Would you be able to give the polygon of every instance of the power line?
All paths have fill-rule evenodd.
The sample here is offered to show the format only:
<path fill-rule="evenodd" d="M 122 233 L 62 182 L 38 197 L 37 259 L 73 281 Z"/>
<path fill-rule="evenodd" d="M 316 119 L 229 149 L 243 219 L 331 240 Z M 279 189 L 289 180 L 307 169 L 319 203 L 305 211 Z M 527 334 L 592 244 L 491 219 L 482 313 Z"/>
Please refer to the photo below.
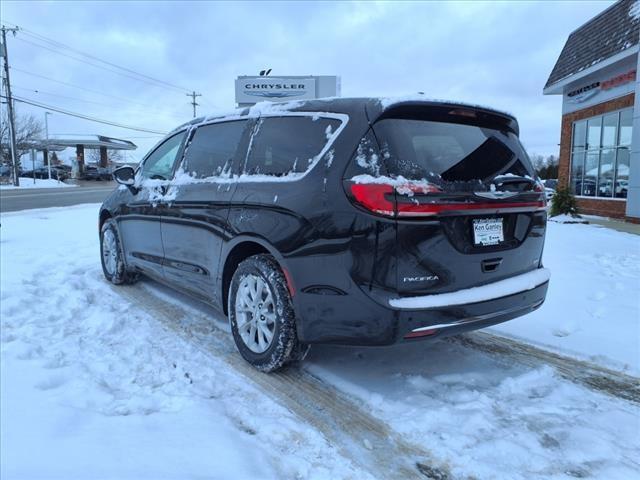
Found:
<path fill-rule="evenodd" d="M 26 91 L 34 93 L 39 94 L 57 97 L 65 99 L 77 101 L 96 105 L 103 106 L 111 107 L 114 106 L 104 103 L 87 100 L 77 98 L 63 95 L 46 92 L 36 89 L 21 87 L 14 84 L 12 88 Z"/>
<path fill-rule="evenodd" d="M 113 67 L 127 72 L 147 79 L 148 80 L 182 91 L 188 91 L 187 88 L 146 75 L 126 67 L 124 67 L 71 47 L 58 41 L 50 39 L 42 35 L 36 33 L 32 31 L 21 28 L 21 29 L 26 35 L 49 44 L 56 46 L 60 48 L 64 48 L 87 58 L 100 62 Z"/>
<path fill-rule="evenodd" d="M 75 88 L 92 93 L 119 100 L 125 102 L 135 104 L 146 107 L 151 108 L 156 108 L 151 105 L 143 103 L 117 96 L 94 90 L 81 86 L 59 80 L 49 77 L 24 70 L 11 66 L 10 69 L 25 74 L 35 77 L 43 79 L 60 84 Z"/>
<path fill-rule="evenodd" d="M 19 28 L 21 32 L 33 39 L 43 42 L 55 47 L 65 49 L 83 57 L 96 61 L 134 75 L 141 78 L 137 79 L 143 82 L 142 78 L 147 79 L 147 83 L 151 82 L 180 91 L 187 92 L 191 92 L 187 88 L 146 75 L 126 67 L 121 66 L 114 63 L 82 51 L 58 41 L 16 25 L 10 22 L 6 22 Z M 79 61 L 83 61 L 75 57 L 70 57 Z M 43 48 L 48 47 L 33 43 Z M 88 62 L 85 62 L 97 67 L 101 67 Z M 114 72 L 122 75 L 129 76 L 119 72 Z M 62 54 L 62 52 L 56 51 L 56 53 Z M 27 41 L 23 39 L 21 41 Z"/>
<path fill-rule="evenodd" d="M 139 127 L 126 125 L 85 115 L 79 113 L 66 110 L 53 106 L 34 101 L 30 99 L 25 99 L 17 96 L 13 96 L 13 100 L 40 108 L 53 111 L 67 115 L 95 122 L 126 129 L 155 134 L 165 135 L 167 133 L 155 130 L 147 129 Z M 0 95 L 1 98 L 7 98 L 3 95 Z"/>
<path fill-rule="evenodd" d="M 12 88 L 17 88 L 17 89 L 39 94 L 62 98 L 64 99 L 91 104 L 113 108 L 114 108 L 114 105 L 105 103 L 88 100 L 70 96 L 62 95 L 54 93 L 42 91 L 37 89 L 23 87 L 12 85 Z M 152 109 L 157 113 L 165 114 L 167 112 L 156 108 Z"/>
<path fill-rule="evenodd" d="M 94 63 L 60 51 L 45 45 L 42 45 L 32 41 L 24 39 L 25 38 L 16 37 L 16 40 L 29 44 L 33 45 L 46 50 L 91 66 L 132 79 L 138 81 L 159 87 L 163 88 L 168 89 L 168 87 L 131 75 L 109 68 L 105 66 Z"/>

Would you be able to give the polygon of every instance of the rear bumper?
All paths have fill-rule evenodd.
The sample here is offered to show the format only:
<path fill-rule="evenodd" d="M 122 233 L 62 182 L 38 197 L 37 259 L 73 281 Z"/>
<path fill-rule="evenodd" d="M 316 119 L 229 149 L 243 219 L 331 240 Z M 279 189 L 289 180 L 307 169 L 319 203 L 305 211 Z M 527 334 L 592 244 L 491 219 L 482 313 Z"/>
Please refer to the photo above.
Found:
<path fill-rule="evenodd" d="M 466 331 L 478 329 L 513 319 L 531 312 L 538 308 L 544 303 L 548 286 L 548 280 L 534 288 L 506 296 L 486 301 L 454 306 L 412 311 L 406 310 L 401 311 L 399 317 L 399 332 L 396 341 L 413 341 L 417 339 L 435 338 L 458 334 Z"/>
<path fill-rule="evenodd" d="M 299 319 L 298 332 L 301 341 L 307 343 L 326 343 L 352 345 L 386 345 L 406 341 L 415 341 L 419 339 L 434 339 L 482 328 L 509 320 L 526 314 L 540 307 L 544 302 L 548 286 L 548 280 L 535 287 L 489 300 L 479 302 L 430 308 L 404 309 L 382 306 L 360 291 L 341 296 L 327 296 L 309 295 L 300 293 L 293 299 Z"/>

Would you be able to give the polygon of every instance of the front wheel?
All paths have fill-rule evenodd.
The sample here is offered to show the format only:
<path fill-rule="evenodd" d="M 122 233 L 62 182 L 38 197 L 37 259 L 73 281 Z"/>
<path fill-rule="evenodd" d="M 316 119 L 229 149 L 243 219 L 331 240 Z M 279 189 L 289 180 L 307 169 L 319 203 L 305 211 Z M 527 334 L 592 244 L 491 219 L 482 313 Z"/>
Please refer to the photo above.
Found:
<path fill-rule="evenodd" d="M 306 352 L 306 348 L 298 343 L 294 311 L 284 275 L 274 258 L 270 255 L 260 254 L 251 257 L 240 263 L 231 281 L 228 299 L 228 309 L 231 327 L 235 343 L 243 358 L 261 371 L 272 372 L 302 357 L 301 352 Z"/>
<path fill-rule="evenodd" d="M 115 284 L 132 283 L 137 279 L 137 275 L 126 270 L 124 262 L 122 247 L 116 226 L 113 219 L 107 219 L 101 228 L 100 237 L 101 261 L 103 273 L 106 279 Z"/>

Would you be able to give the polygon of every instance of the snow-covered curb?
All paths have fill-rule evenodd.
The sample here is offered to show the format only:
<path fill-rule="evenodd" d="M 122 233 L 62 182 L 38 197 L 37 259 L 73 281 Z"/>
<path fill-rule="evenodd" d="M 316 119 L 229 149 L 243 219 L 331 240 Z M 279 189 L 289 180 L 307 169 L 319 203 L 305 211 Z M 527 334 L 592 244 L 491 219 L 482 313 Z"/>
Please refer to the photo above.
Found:
<path fill-rule="evenodd" d="M 553 216 L 548 218 L 549 221 L 557 223 L 566 224 L 589 224 L 588 220 L 585 219 L 580 216 L 575 216 L 564 214 Z"/>

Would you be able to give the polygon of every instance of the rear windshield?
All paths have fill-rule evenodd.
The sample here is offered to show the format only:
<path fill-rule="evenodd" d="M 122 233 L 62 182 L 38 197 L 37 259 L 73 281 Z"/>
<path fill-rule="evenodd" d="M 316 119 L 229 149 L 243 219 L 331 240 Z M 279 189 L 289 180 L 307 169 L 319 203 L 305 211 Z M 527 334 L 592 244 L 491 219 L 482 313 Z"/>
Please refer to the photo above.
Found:
<path fill-rule="evenodd" d="M 474 125 L 407 119 L 385 119 L 376 123 L 374 128 L 380 144 L 389 174 L 394 177 L 403 177 L 410 180 L 428 180 L 435 183 L 446 184 L 452 182 L 486 183 L 501 175 L 528 177 L 535 177 L 534 171 L 527 156 L 515 134 L 507 130 L 503 131 Z"/>

